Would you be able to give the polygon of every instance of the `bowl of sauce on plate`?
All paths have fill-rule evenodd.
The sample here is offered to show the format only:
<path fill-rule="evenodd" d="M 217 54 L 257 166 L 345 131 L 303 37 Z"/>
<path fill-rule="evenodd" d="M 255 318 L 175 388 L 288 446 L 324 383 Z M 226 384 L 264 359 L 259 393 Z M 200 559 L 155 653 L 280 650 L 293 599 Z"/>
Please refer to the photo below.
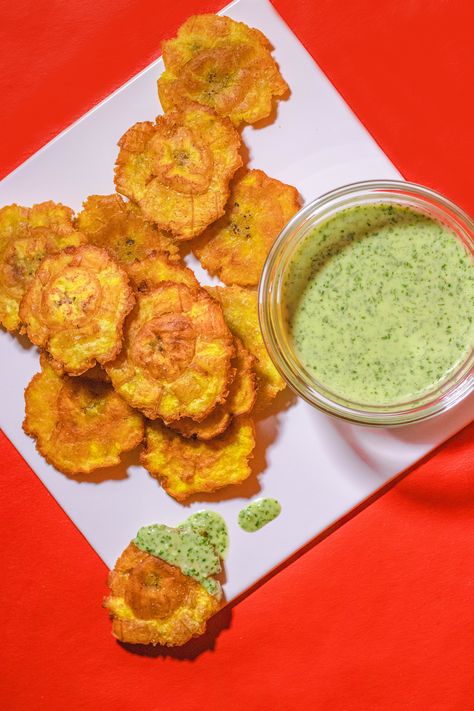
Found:
<path fill-rule="evenodd" d="M 422 186 L 396 181 L 358 183 L 331 192 L 303 208 L 285 228 L 273 246 L 263 272 L 259 290 L 260 321 L 266 346 L 280 373 L 297 393 L 321 410 L 353 422 L 383 426 L 401 424 L 426 419 L 453 406 L 474 389 L 474 224 L 470 217 L 446 198 Z"/>

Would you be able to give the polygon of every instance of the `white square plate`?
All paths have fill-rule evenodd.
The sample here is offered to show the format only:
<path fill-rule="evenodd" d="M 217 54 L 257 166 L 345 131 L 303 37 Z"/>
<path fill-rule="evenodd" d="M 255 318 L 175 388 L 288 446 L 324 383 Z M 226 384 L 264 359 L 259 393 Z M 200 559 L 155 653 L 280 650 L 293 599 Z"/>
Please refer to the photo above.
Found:
<path fill-rule="evenodd" d="M 231 544 L 226 566 L 227 580 L 224 591 L 230 601 L 376 490 L 471 421 L 474 398 L 428 423 L 391 430 L 372 430 L 335 421 L 300 401 L 259 423 L 254 475 L 243 486 L 209 497 L 207 506 L 223 514 L 230 528 Z M 342 184 L 367 179 L 401 177 L 267 0 L 238 0 L 222 12 L 263 31 L 275 46 L 275 56 L 292 91 L 290 99 L 279 104 L 277 118 L 271 125 L 257 129 L 247 126 L 242 134 L 250 152 L 250 165 L 298 188 L 306 201 Z M 34 444 L 21 429 L 24 411 L 23 390 L 38 367 L 38 353 L 2 330 L 0 334 L 0 361 L 1 425 L 5 433 L 107 565 L 112 566 L 119 554 L 143 524 L 162 522 L 173 525 L 205 506 L 205 497 L 185 508 L 167 496 L 145 470 L 134 464 L 97 484 L 68 478 L 50 467 L 36 452 Z M 153 119 L 160 111 L 155 82 L 164 68 L 160 58 L 33 156 L 0 184 L 0 204 L 18 203 L 28 205 L 52 198 L 78 210 L 87 195 L 113 193 L 113 168 L 117 152 L 116 142 L 129 126 L 138 121 Z M 283 506 L 280 518 L 257 533 L 247 534 L 237 526 L 237 513 L 250 497 L 265 495 L 277 498 Z M 193 260 L 189 262 L 203 282 L 212 282 Z"/>

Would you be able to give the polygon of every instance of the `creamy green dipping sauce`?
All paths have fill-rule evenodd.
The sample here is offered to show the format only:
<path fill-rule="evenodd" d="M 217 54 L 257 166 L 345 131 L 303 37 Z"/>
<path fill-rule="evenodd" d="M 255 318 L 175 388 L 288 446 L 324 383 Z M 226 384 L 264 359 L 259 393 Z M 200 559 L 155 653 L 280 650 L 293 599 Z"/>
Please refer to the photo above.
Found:
<path fill-rule="evenodd" d="M 179 567 L 184 574 L 194 578 L 211 594 L 219 598 L 223 595 L 220 583 L 212 577 L 222 571 L 220 559 L 225 557 L 228 547 L 228 532 L 224 519 L 217 513 L 210 511 L 202 511 L 191 515 L 175 529 L 162 524 L 158 524 L 142 527 L 138 532 L 134 542 L 137 547 L 159 558 L 172 565 Z"/>
<path fill-rule="evenodd" d="M 270 498 L 260 498 L 249 504 L 240 511 L 238 517 L 238 522 L 241 528 L 248 532 L 255 532 L 276 518 L 281 513 L 281 505 L 276 499 Z"/>
<path fill-rule="evenodd" d="M 211 543 L 217 550 L 223 560 L 227 555 L 229 543 L 229 538 L 227 526 L 222 516 L 212 511 L 206 510 L 202 510 L 191 515 L 178 527 L 181 529 L 190 528 L 206 536 Z"/>
<path fill-rule="evenodd" d="M 459 240 L 446 226 L 404 207 L 384 203 L 347 209 L 316 228 L 301 246 L 290 264 L 283 287 L 283 300 L 288 330 L 296 353 L 304 367 L 323 385 L 337 395 L 361 404 L 387 405 L 409 401 L 430 391 L 447 379 L 466 358 L 474 342 L 474 262 Z"/>

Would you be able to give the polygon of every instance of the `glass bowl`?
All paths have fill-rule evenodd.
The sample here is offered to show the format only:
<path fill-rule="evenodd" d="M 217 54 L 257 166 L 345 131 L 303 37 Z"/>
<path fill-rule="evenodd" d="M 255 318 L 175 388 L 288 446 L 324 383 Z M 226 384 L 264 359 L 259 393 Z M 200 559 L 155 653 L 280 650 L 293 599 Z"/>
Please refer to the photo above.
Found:
<path fill-rule="evenodd" d="M 283 314 L 283 286 L 285 275 L 295 253 L 312 230 L 341 211 L 351 207 L 381 203 L 402 206 L 424 214 L 448 227 L 463 242 L 474 259 L 474 221 L 462 210 L 448 199 L 432 190 L 410 182 L 381 180 L 362 182 L 345 186 L 325 194 L 302 208 L 285 227 L 273 245 L 265 263 L 259 286 L 259 316 L 262 335 L 271 358 L 279 372 L 293 390 L 310 404 L 326 413 L 354 423 L 376 426 L 394 426 L 424 420 L 446 411 L 463 400 L 474 388 L 474 348 L 448 379 L 416 399 L 391 405 L 370 405 L 353 402 L 331 391 L 320 382 L 302 365 L 293 348 Z"/>

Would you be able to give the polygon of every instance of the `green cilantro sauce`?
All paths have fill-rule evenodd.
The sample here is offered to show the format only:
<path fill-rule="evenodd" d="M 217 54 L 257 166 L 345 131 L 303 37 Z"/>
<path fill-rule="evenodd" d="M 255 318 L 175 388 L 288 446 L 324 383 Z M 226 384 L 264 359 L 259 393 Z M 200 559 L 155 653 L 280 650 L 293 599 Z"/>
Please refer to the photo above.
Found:
<path fill-rule="evenodd" d="M 181 530 L 187 527 L 206 535 L 211 543 L 217 550 L 221 558 L 225 558 L 228 550 L 229 540 L 227 525 L 221 515 L 211 511 L 203 510 L 190 515 L 179 527 Z"/>
<path fill-rule="evenodd" d="M 296 353 L 304 367 L 324 386 L 338 395 L 361 404 L 387 405 L 409 401 L 430 391 L 446 380 L 465 359 L 474 343 L 474 262 L 459 240 L 445 225 L 407 208 L 385 203 L 346 209 L 316 228 L 304 242 L 291 262 L 283 287 L 283 296 L 289 333 Z"/>
<path fill-rule="evenodd" d="M 224 520 L 219 514 L 209 511 L 202 511 L 192 515 L 176 528 L 172 528 L 162 524 L 158 524 L 142 527 L 138 532 L 134 542 L 137 547 L 167 562 L 180 568 L 183 573 L 197 580 L 211 594 L 219 598 L 222 596 L 222 590 L 219 582 L 212 577 L 222 571 L 220 559 L 224 557 L 228 548 L 228 536 L 227 527 Z"/>
<path fill-rule="evenodd" d="M 241 528 L 248 532 L 255 532 L 276 518 L 281 513 L 281 506 L 279 502 L 272 498 L 260 498 L 249 504 L 240 511 L 238 517 L 238 522 Z"/>

